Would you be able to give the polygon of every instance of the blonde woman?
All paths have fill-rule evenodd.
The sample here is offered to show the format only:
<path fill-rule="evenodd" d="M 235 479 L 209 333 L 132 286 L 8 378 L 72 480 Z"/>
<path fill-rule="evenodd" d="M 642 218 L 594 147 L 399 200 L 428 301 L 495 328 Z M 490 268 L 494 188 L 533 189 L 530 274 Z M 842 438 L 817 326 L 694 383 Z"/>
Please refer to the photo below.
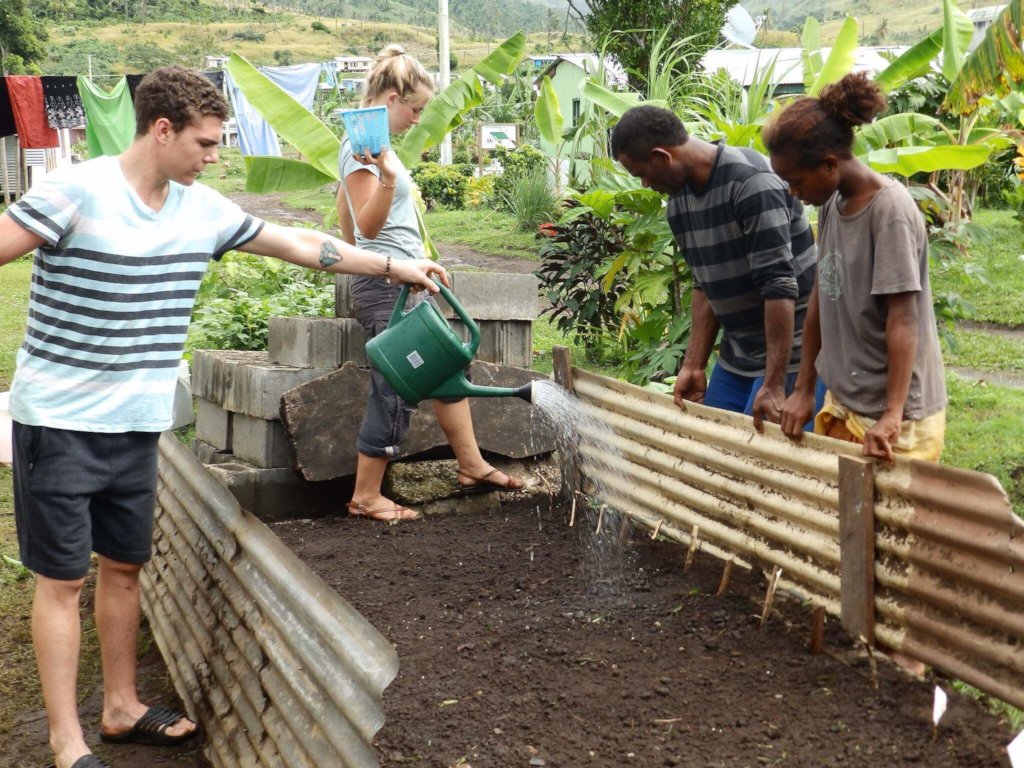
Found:
<path fill-rule="evenodd" d="M 397 155 L 385 149 L 375 158 L 367 151 L 361 156 L 354 155 L 349 141 L 344 139 L 339 157 L 341 180 L 337 202 L 341 227 L 346 241 L 386 256 L 391 261 L 422 258 L 423 250 L 413 199 L 413 181 Z M 397 394 L 378 371 L 371 369 L 371 385 L 365 414 L 357 440 L 358 460 L 355 487 L 348 509 L 351 515 L 382 521 L 416 520 L 420 513 L 397 504 L 382 494 L 381 485 L 389 461 L 399 455 L 399 446 L 408 429 L 411 409 Z M 421 64 L 397 45 L 390 45 L 380 53 L 366 79 L 362 107 L 386 106 L 390 133 L 396 136 L 419 122 L 420 116 L 434 92 L 434 81 Z M 482 456 L 474 434 L 468 401 L 464 399 L 435 400 L 435 413 L 459 464 L 457 482 L 465 492 L 522 489 L 524 482 L 491 466 Z M 371 338 L 386 328 L 402 286 L 387 278 L 353 278 L 352 297 L 356 316 Z"/>

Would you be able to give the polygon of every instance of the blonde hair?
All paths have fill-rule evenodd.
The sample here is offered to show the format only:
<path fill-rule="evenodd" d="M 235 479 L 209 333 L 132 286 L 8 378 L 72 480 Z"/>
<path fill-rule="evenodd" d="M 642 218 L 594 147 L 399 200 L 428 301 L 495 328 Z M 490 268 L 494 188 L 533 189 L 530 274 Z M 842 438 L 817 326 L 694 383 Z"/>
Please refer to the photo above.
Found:
<path fill-rule="evenodd" d="M 422 65 L 398 44 L 391 44 L 384 48 L 378 55 L 373 66 L 366 78 L 362 105 L 367 106 L 387 92 L 395 90 L 404 101 L 424 89 L 433 92 L 435 86 L 434 81 Z"/>

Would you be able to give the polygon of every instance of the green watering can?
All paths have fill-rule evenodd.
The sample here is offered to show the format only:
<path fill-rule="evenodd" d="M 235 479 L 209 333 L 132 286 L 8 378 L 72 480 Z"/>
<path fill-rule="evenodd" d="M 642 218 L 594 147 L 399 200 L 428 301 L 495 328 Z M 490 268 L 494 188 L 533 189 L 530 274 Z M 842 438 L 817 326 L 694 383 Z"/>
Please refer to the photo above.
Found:
<path fill-rule="evenodd" d="M 464 369 L 473 359 L 480 343 L 479 328 L 462 307 L 448 288 L 439 284 L 441 296 L 448 302 L 469 331 L 471 339 L 465 344 L 431 302 L 423 301 L 406 313 L 404 308 L 410 289 L 409 284 L 403 287 L 386 329 L 366 343 L 366 352 L 369 359 L 406 403 L 414 405 L 422 400 L 443 397 L 518 397 L 532 403 L 533 391 L 532 382 L 518 388 L 500 387 L 485 387 L 473 384 L 465 378 Z"/>

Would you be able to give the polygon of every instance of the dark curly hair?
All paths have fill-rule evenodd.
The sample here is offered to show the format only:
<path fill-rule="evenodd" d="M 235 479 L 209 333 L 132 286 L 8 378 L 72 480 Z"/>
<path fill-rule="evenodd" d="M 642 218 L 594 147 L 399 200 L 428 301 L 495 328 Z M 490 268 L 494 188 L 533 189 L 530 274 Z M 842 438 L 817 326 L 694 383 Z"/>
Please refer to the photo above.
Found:
<path fill-rule="evenodd" d="M 880 87 L 868 78 L 866 72 L 847 74 L 839 81 L 824 87 L 817 98 L 807 97 L 797 100 L 771 119 L 763 129 L 761 136 L 770 155 L 786 155 L 795 159 L 801 167 L 812 168 L 820 164 L 825 155 L 831 153 L 846 158 L 851 156 L 854 127 L 871 122 L 875 116 L 887 109 L 887 101 Z"/>
<path fill-rule="evenodd" d="M 162 117 L 167 118 L 178 133 L 196 119 L 211 116 L 226 120 L 229 114 L 227 104 L 222 95 L 208 78 L 197 72 L 175 65 L 156 69 L 143 78 L 137 89 L 134 100 L 136 115 L 136 136 L 147 134 L 154 121 Z"/>
<path fill-rule="evenodd" d="M 683 145 L 688 139 L 688 134 L 683 123 L 679 117 L 669 110 L 651 105 L 643 105 L 628 109 L 613 128 L 611 136 L 611 146 L 612 156 L 618 158 L 622 153 L 638 160 L 644 160 L 649 156 L 651 149 L 658 146 L 669 147 Z"/>

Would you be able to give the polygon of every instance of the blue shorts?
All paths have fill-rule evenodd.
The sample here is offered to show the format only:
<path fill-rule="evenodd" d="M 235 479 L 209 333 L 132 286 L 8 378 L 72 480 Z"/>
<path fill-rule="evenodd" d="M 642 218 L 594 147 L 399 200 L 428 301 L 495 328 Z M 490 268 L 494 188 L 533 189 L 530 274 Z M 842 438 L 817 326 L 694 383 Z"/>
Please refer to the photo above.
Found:
<path fill-rule="evenodd" d="M 13 479 L 16 524 L 22 563 L 33 572 L 53 579 L 76 580 L 86 576 L 92 551 L 118 562 L 140 564 L 150 559 L 157 483 L 158 432 L 94 433 L 24 425 L 15 421 Z"/>
<path fill-rule="evenodd" d="M 752 415 L 755 398 L 764 381 L 764 376 L 753 377 L 743 376 L 729 371 L 716 363 L 711 375 L 704 398 L 704 404 L 729 411 Z M 823 382 L 818 378 L 815 388 L 815 405 L 811 420 L 804 426 L 804 431 L 813 432 L 813 416 L 821 409 L 826 388 Z M 791 394 L 798 374 L 794 372 L 787 375 L 784 386 L 786 395 Z"/>

